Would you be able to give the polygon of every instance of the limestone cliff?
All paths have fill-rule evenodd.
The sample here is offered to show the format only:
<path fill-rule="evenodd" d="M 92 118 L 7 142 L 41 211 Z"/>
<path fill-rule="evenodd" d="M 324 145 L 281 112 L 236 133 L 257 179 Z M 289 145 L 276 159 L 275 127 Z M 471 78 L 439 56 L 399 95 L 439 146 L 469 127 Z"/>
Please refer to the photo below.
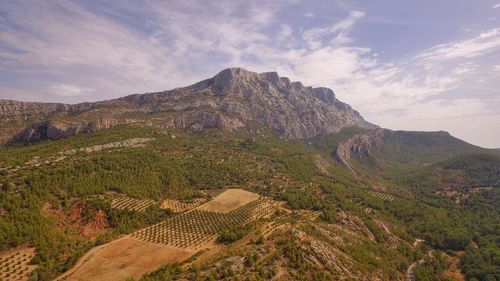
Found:
<path fill-rule="evenodd" d="M 276 72 L 260 73 L 251 72 L 240 68 L 231 68 L 222 71 L 213 77 L 187 87 L 160 92 L 132 95 L 113 100 L 72 105 L 52 103 L 29 103 L 13 101 L 0 101 L 0 115 L 19 120 L 23 118 L 29 122 L 23 122 L 24 128 L 20 128 L 15 135 L 11 136 L 11 140 L 28 142 L 43 139 L 58 139 L 84 132 L 92 132 L 100 129 L 131 122 L 129 116 L 134 112 L 153 119 L 163 127 L 178 128 L 199 131 L 205 128 L 218 128 L 233 131 L 254 123 L 269 128 L 289 138 L 308 138 L 324 134 L 337 132 L 346 127 L 376 128 L 376 126 L 364 120 L 359 113 L 346 104 L 338 100 L 333 91 L 327 88 L 306 87 L 299 82 L 291 82 L 288 78 L 280 77 Z"/>

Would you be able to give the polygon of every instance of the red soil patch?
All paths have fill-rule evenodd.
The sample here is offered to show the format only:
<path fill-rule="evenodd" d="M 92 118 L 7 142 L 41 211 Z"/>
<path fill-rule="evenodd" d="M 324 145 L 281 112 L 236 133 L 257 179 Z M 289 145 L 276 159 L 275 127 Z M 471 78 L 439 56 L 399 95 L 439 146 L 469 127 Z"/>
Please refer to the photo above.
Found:
<path fill-rule="evenodd" d="M 42 209 L 42 212 L 48 215 L 57 217 L 61 226 L 70 226 L 74 228 L 83 236 L 89 239 L 94 239 L 101 234 L 108 228 L 108 224 L 105 213 L 101 210 L 97 210 L 86 207 L 84 203 L 79 199 L 71 199 L 71 208 L 67 213 L 60 207 L 58 208 L 47 202 Z"/>

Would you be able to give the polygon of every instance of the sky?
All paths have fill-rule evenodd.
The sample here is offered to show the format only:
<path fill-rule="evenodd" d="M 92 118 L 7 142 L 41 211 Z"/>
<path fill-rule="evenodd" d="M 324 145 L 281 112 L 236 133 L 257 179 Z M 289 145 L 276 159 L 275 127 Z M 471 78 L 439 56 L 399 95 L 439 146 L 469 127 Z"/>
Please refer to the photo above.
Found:
<path fill-rule="evenodd" d="M 280 75 L 310 86 L 324 86 L 333 89 L 339 99 L 351 105 L 369 121 L 386 128 L 401 130 L 448 131 L 453 135 L 476 145 L 493 148 L 500 148 L 500 0 L 362 0 L 220 1 L 133 1 L 117 0 L 95 1 L 42 1 L 0 0 L 0 99 L 72 103 L 110 99 L 131 94 L 158 91 L 185 86 L 210 77 L 227 67 L 240 67 L 259 72 L 277 71 Z"/>

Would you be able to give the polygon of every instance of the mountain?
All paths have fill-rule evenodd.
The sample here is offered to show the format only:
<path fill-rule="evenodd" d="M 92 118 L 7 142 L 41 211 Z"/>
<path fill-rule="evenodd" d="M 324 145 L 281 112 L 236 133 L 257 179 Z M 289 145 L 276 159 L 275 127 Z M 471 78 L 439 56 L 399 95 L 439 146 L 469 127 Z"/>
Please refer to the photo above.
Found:
<path fill-rule="evenodd" d="M 467 153 L 487 151 L 486 150 L 463 141 L 452 136 L 446 131 L 432 132 L 394 131 L 380 128 L 366 132 L 358 133 L 344 140 L 337 145 L 334 152 L 334 157 L 342 163 L 352 171 L 355 172 L 355 165 L 360 163 L 381 170 L 405 166 L 424 166 L 460 155 Z"/>
<path fill-rule="evenodd" d="M 500 280 L 498 228 L 500 220 L 500 157 L 498 152 L 471 145 L 444 132 L 414 132 L 383 129 L 366 121 L 348 105 L 338 100 L 331 89 L 306 87 L 272 72 L 260 74 L 232 67 L 194 85 L 162 92 L 137 94 L 107 101 L 73 104 L 0 101 L 0 139 L 5 145 L 0 146 L 0 279 L 65 280 L 365 280 Z"/>
<path fill-rule="evenodd" d="M 337 99 L 333 91 L 327 88 L 306 87 L 299 82 L 291 82 L 288 78 L 280 77 L 276 72 L 260 73 L 251 72 L 240 68 L 231 68 L 222 71 L 213 77 L 187 87 L 161 92 L 132 95 L 117 99 L 105 101 L 72 105 L 62 104 L 28 103 L 13 101 L 0 101 L 0 116 L 4 116 L 2 126 L 1 140 L 29 142 L 45 139 L 58 139 L 84 132 L 91 132 L 121 124 L 127 124 L 139 122 L 151 122 L 166 128 L 179 128 L 199 131 L 205 128 L 221 128 L 231 132 L 254 123 L 272 129 L 289 138 L 310 138 L 318 135 L 337 132 L 346 127 L 376 128 L 376 126 L 364 120 L 357 111 Z"/>
<path fill-rule="evenodd" d="M 481 189 L 488 189 L 500 187 L 500 155 L 497 153 L 490 153 L 480 152 L 478 153 L 470 153 L 461 155 L 420 168 L 408 173 L 403 174 L 398 180 L 400 182 L 411 186 L 417 184 L 416 190 L 421 192 L 425 190 L 451 196 L 467 195 Z"/>

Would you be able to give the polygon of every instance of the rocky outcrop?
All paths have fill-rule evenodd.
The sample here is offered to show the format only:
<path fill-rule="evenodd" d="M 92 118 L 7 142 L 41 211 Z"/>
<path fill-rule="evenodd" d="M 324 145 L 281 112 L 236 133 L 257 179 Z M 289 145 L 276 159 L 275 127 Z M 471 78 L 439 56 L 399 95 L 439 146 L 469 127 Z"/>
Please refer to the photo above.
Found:
<path fill-rule="evenodd" d="M 380 169 L 394 165 L 400 167 L 400 165 L 428 165 L 432 163 L 445 160 L 464 153 L 472 153 L 481 149 L 452 136 L 447 132 L 442 131 L 432 132 L 404 131 L 394 131 L 387 129 L 377 128 L 366 133 L 357 134 L 339 143 L 333 154 L 335 158 L 355 174 L 359 174 L 353 164 L 354 159 L 361 159 L 365 162 L 369 161 L 372 167 L 380 168 Z"/>
<path fill-rule="evenodd" d="M 91 153 L 111 149 L 125 148 L 134 147 L 140 147 L 145 146 L 146 143 L 155 140 L 152 138 L 133 138 L 122 141 L 114 142 L 101 145 L 95 145 L 95 146 L 76 149 L 65 150 L 60 153 L 62 155 L 69 155 L 74 154 L 80 152 Z"/>
<path fill-rule="evenodd" d="M 346 127 L 358 126 L 364 128 L 376 128 L 377 126 L 367 122 L 354 110 L 348 105 L 339 101 L 331 89 L 306 87 L 299 82 L 291 82 L 288 78 L 280 77 L 276 72 L 260 73 L 251 72 L 240 68 L 231 68 L 223 71 L 211 78 L 188 87 L 162 92 L 128 96 L 121 99 L 138 106 L 139 111 L 148 113 L 190 111 L 204 111 L 224 113 L 211 122 L 208 127 L 216 127 L 233 130 L 252 122 L 268 127 L 290 138 L 310 138 L 318 135 L 337 132 Z M 199 119 L 195 123 L 205 123 Z M 191 113 L 187 119 L 193 119 Z M 184 128 L 184 122 L 178 123 Z"/>
<path fill-rule="evenodd" d="M 95 120 L 75 122 L 68 122 L 53 120 L 44 121 L 32 124 L 19 132 L 12 140 L 12 142 L 31 142 L 46 139 L 53 139 L 55 140 L 69 137 L 81 133 L 86 133 L 95 132 L 102 129 L 107 129 L 125 122 L 111 118 L 100 118 Z"/>
<path fill-rule="evenodd" d="M 198 132 L 204 129 L 209 128 L 221 128 L 231 132 L 245 126 L 245 124 L 240 120 L 236 118 L 232 118 L 224 115 L 219 112 L 204 112 L 190 111 L 180 114 L 176 115 L 171 119 L 166 122 L 165 121 L 166 127 L 173 128 L 188 129 L 192 131 Z"/>
<path fill-rule="evenodd" d="M 354 166 L 351 161 L 352 154 L 363 155 L 369 158 L 373 150 L 378 150 L 381 145 L 383 140 L 383 136 L 385 129 L 376 129 L 367 134 L 357 134 L 339 143 L 334 152 L 334 157 L 351 171 L 355 174 L 358 174 Z"/>
<path fill-rule="evenodd" d="M 231 68 L 222 71 L 213 77 L 190 86 L 162 92 L 132 95 L 117 99 L 100 102 L 71 105 L 63 104 L 28 103 L 12 101 L 0 101 L 0 115 L 23 118 L 32 117 L 35 122 L 27 126 L 14 137 L 14 141 L 34 141 L 46 138 L 58 139 L 84 132 L 91 132 L 104 128 L 108 128 L 124 121 L 122 114 L 137 112 L 152 117 L 163 127 L 179 128 L 199 131 L 208 128 L 219 128 L 229 131 L 234 131 L 251 124 L 255 124 L 270 128 L 289 138 L 309 138 L 324 134 L 337 132 L 346 127 L 376 128 L 377 126 L 367 122 L 354 110 L 348 105 L 338 100 L 333 91 L 327 88 L 306 87 L 299 82 L 292 82 L 287 78 L 279 76 L 276 72 L 260 73 L 251 72 L 240 68 Z M 75 119 L 81 120 L 77 122 L 69 121 Z"/>
<path fill-rule="evenodd" d="M 66 112 L 69 106 L 64 104 L 56 103 L 45 103 L 25 102 L 9 100 L 0 100 L 0 115 L 13 116 L 23 116 L 44 115 L 48 115 L 55 112 Z"/>
<path fill-rule="evenodd" d="M 18 101 L 12 100 L 0 100 L 0 116 L 7 116 L 11 117 L 18 116 L 27 116 L 25 117 L 34 116 L 39 117 L 43 116 L 47 116 L 59 113 L 64 113 L 77 114 L 89 109 L 93 107 L 96 103 L 82 103 L 73 105 L 58 103 L 25 102 Z"/>

